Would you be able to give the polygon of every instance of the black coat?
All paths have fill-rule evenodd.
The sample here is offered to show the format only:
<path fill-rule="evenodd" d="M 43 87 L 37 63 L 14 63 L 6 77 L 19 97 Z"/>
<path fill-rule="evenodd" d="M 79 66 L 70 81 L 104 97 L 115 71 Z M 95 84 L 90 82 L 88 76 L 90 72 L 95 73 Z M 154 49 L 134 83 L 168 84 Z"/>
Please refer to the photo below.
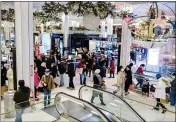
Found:
<path fill-rule="evenodd" d="M 62 74 L 64 74 L 66 71 L 66 66 L 63 65 L 67 65 L 63 63 L 59 63 L 61 64 L 58 64 L 59 73 Z"/>
<path fill-rule="evenodd" d="M 50 71 L 52 76 L 54 77 L 52 78 L 56 78 L 57 73 L 57 69 L 56 66 L 52 66 L 54 67 L 51 67 Z"/>
<path fill-rule="evenodd" d="M 129 65 L 125 68 L 126 78 L 126 83 L 131 84 L 132 84 L 132 74 L 131 67 Z"/>
<path fill-rule="evenodd" d="M 96 75 L 95 74 L 93 78 L 94 84 L 94 86 L 92 87 L 99 89 L 97 88 L 101 88 L 101 85 L 99 80 Z"/>
<path fill-rule="evenodd" d="M 67 73 L 69 76 L 70 77 L 74 77 L 75 75 L 74 65 L 75 64 L 72 63 L 68 64 L 68 68 Z"/>
<path fill-rule="evenodd" d="M 38 69 L 39 70 L 41 66 L 41 62 L 42 63 L 39 59 L 35 59 L 34 61 Z"/>
<path fill-rule="evenodd" d="M 41 80 L 42 77 L 45 73 L 46 68 L 42 66 L 41 66 L 38 72 L 38 74 Z"/>
<path fill-rule="evenodd" d="M 23 86 L 25 87 L 20 87 L 18 91 L 15 92 L 13 100 L 14 100 L 15 104 L 17 104 L 19 104 L 14 107 L 17 109 L 24 108 L 25 108 L 29 106 L 30 105 L 29 101 L 30 95 L 30 89 L 31 88 L 27 87 Z M 17 103 L 22 103 L 20 104 Z"/>
<path fill-rule="evenodd" d="M 53 62 L 52 58 L 48 58 L 46 62 L 46 65 L 47 69 L 51 69 L 51 65 Z"/>

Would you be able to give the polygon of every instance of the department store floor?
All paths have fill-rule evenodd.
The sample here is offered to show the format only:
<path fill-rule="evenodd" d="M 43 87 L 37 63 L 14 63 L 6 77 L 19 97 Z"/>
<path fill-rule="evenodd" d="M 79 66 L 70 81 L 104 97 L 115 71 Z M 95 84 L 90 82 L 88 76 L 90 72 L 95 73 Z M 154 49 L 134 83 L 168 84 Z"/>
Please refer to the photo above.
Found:
<path fill-rule="evenodd" d="M 139 94 L 133 91 L 130 91 L 130 94 L 127 95 L 125 99 L 146 121 L 175 121 L 176 116 L 175 113 L 175 107 L 173 107 L 168 104 L 166 104 L 166 108 L 167 106 L 168 110 L 173 111 L 171 114 L 171 112 L 167 112 L 164 114 L 160 113 L 163 111 L 155 111 L 152 106 L 150 106 L 134 101 L 127 99 L 129 98 L 135 100 L 152 105 L 154 106 L 156 103 L 155 99 L 150 97 L 144 96 L 142 98 L 141 94 Z M 38 103 L 40 104 L 35 105 L 35 109 L 31 109 L 31 108 L 26 109 L 23 115 L 22 116 L 23 121 L 30 121 L 32 122 L 37 121 L 44 122 L 44 121 L 48 122 L 52 122 L 56 120 L 57 120 L 57 115 L 54 115 L 54 116 L 45 111 L 43 103 Z M 74 79 L 75 88 L 76 89 L 71 91 L 65 87 L 68 87 L 68 76 L 66 75 L 64 75 L 65 85 L 64 87 L 60 87 L 56 88 L 52 91 L 52 98 L 54 98 L 57 92 L 63 92 L 69 94 L 73 96 L 78 97 L 79 88 L 81 87 L 79 79 L 79 75 L 77 74 Z M 116 78 L 105 78 L 105 80 L 107 87 L 107 91 L 108 89 L 111 91 L 115 90 L 117 88 L 113 85 L 116 84 Z M 5 118 L 4 115 L 1 115 L 1 121 L 11 122 L 15 122 L 14 121 L 15 118 Z M 87 77 L 87 85 L 92 86 L 93 86 L 92 77 Z M 68 120 L 62 117 L 57 121 L 68 121 Z M 4 109 L 2 108 L 4 104 L 3 105 L 3 101 L 1 101 L 2 109 L 1 108 L 1 113 L 3 113 Z M 43 94 L 42 93 L 39 97 L 41 102 L 43 99 Z M 55 79 L 59 84 L 59 77 Z M 51 104 L 55 104 L 53 100 Z M 107 77 L 109 77 L 109 74 L 107 74 Z M 85 93 L 84 96 L 86 96 L 87 97 Z M 102 99 L 106 99 L 105 97 Z M 51 112 L 53 111 L 51 110 L 50 110 Z"/>

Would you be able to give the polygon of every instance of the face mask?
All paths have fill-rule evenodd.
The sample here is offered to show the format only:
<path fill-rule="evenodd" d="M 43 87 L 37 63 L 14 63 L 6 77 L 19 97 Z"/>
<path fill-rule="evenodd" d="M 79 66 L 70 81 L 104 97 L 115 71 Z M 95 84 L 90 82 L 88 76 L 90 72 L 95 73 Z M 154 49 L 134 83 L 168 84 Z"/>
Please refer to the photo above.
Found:
<path fill-rule="evenodd" d="M 45 73 L 46 76 L 49 76 L 49 73 Z"/>
<path fill-rule="evenodd" d="M 37 72 L 37 70 L 34 70 L 34 72 Z"/>

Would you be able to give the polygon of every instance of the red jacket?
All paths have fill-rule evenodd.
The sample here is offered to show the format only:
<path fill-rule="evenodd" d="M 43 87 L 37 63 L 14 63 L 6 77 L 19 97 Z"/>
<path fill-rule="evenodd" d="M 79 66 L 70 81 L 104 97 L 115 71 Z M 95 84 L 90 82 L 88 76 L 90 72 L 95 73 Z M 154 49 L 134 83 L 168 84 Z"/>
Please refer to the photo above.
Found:
<path fill-rule="evenodd" d="M 110 70 L 114 72 L 115 70 L 115 64 L 113 59 L 110 63 Z"/>
<path fill-rule="evenodd" d="M 136 72 L 136 73 L 141 74 L 143 74 L 143 68 L 142 67 L 138 67 L 137 71 Z"/>
<path fill-rule="evenodd" d="M 38 87 L 39 83 L 39 80 L 38 73 L 35 72 L 34 75 L 34 86 L 37 87 Z"/>

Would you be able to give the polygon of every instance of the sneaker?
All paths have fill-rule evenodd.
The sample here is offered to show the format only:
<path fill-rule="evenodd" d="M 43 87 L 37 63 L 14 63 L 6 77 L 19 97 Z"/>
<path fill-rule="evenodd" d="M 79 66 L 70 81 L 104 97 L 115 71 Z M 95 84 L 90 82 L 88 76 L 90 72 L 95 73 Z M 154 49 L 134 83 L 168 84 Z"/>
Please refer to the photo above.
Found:
<path fill-rule="evenodd" d="M 101 103 L 101 105 L 106 106 L 106 104 L 105 103 Z"/>
<path fill-rule="evenodd" d="M 159 108 L 158 107 L 154 107 L 153 109 L 159 111 Z"/>
<path fill-rule="evenodd" d="M 163 115 L 167 110 L 167 108 L 164 108 L 166 109 L 162 111 Z"/>

